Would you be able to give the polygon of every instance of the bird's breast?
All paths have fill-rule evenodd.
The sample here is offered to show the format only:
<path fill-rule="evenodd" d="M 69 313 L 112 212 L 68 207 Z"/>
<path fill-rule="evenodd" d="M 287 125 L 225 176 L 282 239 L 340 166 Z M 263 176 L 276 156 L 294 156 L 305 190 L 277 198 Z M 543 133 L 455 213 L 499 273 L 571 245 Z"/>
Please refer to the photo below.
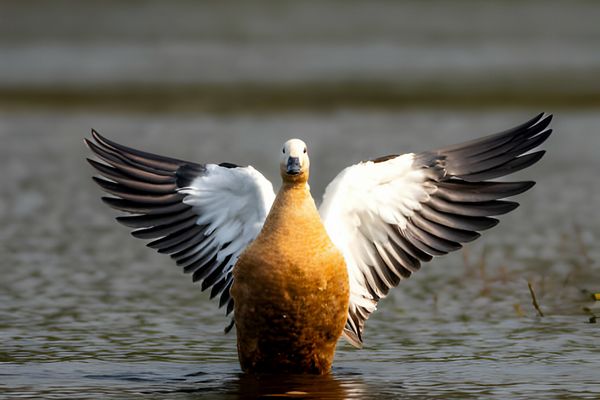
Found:
<path fill-rule="evenodd" d="M 332 361 L 336 343 L 346 322 L 349 299 L 349 286 L 347 270 L 342 254 L 332 243 L 322 224 L 312 198 L 304 193 L 279 193 L 260 233 L 254 242 L 243 252 L 234 268 L 234 277 L 231 293 L 235 303 L 235 318 L 238 341 L 238 351 L 243 370 L 314 372 L 322 373 L 328 371 Z"/>
<path fill-rule="evenodd" d="M 276 291 L 306 293 L 312 291 L 321 291 L 326 290 L 331 280 L 347 280 L 346 266 L 342 255 L 329 238 L 312 199 L 295 198 L 287 202 L 285 208 L 276 201 L 258 237 L 244 252 L 236 265 L 234 282 L 244 279 L 251 280 L 254 287 L 263 286 L 265 291 Z"/>

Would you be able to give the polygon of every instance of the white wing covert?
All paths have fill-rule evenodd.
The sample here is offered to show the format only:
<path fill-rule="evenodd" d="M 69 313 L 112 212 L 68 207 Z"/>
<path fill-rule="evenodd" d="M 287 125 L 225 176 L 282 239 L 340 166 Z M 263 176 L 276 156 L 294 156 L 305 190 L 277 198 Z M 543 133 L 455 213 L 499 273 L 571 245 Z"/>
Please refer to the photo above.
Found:
<path fill-rule="evenodd" d="M 364 324 L 371 313 L 376 310 L 377 302 L 402 280 L 408 278 L 420 268 L 422 262 L 461 248 L 461 243 L 469 242 L 481 236 L 478 232 L 495 226 L 499 220 L 489 217 L 506 213 L 516 208 L 518 203 L 500 199 L 520 194 L 533 186 L 534 182 L 498 182 L 489 180 L 514 173 L 535 163 L 543 156 L 544 151 L 525 154 L 545 141 L 552 132 L 548 127 L 552 117 L 541 114 L 527 122 L 507 131 L 461 144 L 427 152 L 387 156 L 353 165 L 344 170 L 328 185 L 319 211 L 329 236 L 343 254 L 348 268 L 351 294 L 348 318 L 344 331 L 345 336 L 354 346 L 361 347 Z"/>
<path fill-rule="evenodd" d="M 146 245 L 171 256 L 185 273 L 190 273 L 194 282 L 201 281 L 201 290 L 211 289 L 210 298 L 220 295 L 219 307 L 226 305 L 226 315 L 233 311 L 233 300 L 229 293 L 232 282 L 232 270 L 240 254 L 256 237 L 260 231 L 275 197 L 271 183 L 259 172 L 250 166 L 242 167 L 230 163 L 214 164 L 199 164 L 152 154 L 127 147 L 111 141 L 92 131 L 95 143 L 86 138 L 86 144 L 104 163 L 89 159 L 88 162 L 103 176 L 93 178 L 103 190 L 114 196 L 101 199 L 111 207 L 134 215 L 117 217 L 118 222 L 133 229 L 132 236 L 142 239 L 154 239 Z"/>

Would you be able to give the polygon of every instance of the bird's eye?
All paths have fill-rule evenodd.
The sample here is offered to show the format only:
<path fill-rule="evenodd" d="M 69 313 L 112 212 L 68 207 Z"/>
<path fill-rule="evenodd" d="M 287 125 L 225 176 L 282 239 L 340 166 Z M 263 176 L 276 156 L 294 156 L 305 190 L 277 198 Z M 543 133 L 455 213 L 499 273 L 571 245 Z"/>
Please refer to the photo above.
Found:
<path fill-rule="evenodd" d="M 282 151 L 283 154 L 285 154 L 285 148 L 283 148 Z"/>
<path fill-rule="evenodd" d="M 307 148 L 305 147 L 303 151 L 305 153 L 307 153 Z"/>

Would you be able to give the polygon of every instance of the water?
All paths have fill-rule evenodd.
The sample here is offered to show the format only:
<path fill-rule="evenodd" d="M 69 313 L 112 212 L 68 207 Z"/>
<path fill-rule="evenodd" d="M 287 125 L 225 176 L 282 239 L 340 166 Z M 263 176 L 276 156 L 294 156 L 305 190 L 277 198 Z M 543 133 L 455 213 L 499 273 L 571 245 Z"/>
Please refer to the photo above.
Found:
<path fill-rule="evenodd" d="M 2 279 L 0 285 L 0 389 L 11 396 L 77 397 L 128 397 L 185 398 L 211 395 L 235 398 L 299 391 L 339 398 L 364 397 L 528 397 L 535 395 L 595 397 L 600 393 L 598 325 L 589 323 L 583 308 L 593 306 L 586 291 L 599 291 L 598 266 L 585 259 L 597 260 L 599 190 L 594 175 L 600 165 L 595 153 L 600 139 L 590 128 L 600 124 L 600 116 L 594 112 L 557 112 L 556 133 L 547 144 L 548 154 L 539 165 L 519 175 L 539 180 L 535 190 L 521 197 L 522 206 L 470 248 L 465 259 L 459 254 L 435 261 L 380 303 L 380 309 L 368 322 L 363 351 L 340 342 L 331 378 L 264 379 L 257 383 L 240 373 L 235 350 L 235 336 L 221 333 L 228 320 L 166 257 L 152 253 L 112 220 L 113 213 L 99 202 L 100 193 L 89 178 L 92 172 L 82 161 L 88 154 L 81 139 L 91 125 L 112 138 L 147 149 L 193 160 L 253 162 L 276 183 L 276 155 L 283 140 L 295 133 L 308 140 L 313 157 L 312 191 L 318 199 L 327 181 L 342 167 L 371 156 L 385 154 L 391 148 L 408 151 L 465 139 L 476 133 L 489 133 L 525 118 L 523 112 L 472 112 L 420 110 L 356 113 L 344 110 L 332 113 L 296 113 L 264 115 L 152 115 L 32 113 L 1 113 L 2 167 Z M 533 282 L 547 317 L 538 319 L 530 301 L 526 280 Z"/>
<path fill-rule="evenodd" d="M 377 7 L 351 2 L 342 7 L 336 1 L 309 4 L 260 2 L 243 9 L 213 3 L 209 8 L 185 0 L 170 8 L 159 2 L 106 2 L 82 7 L 80 2 L 30 3 L 7 1 L 0 5 L 0 262 L 0 398 L 213 398 L 236 399 L 276 396 L 303 398 L 600 398 L 600 325 L 589 322 L 593 314 L 600 316 L 600 302 L 591 301 L 591 293 L 600 291 L 600 221 L 598 80 L 594 78 L 600 66 L 597 20 L 600 10 L 596 3 L 524 2 L 515 10 L 513 2 L 453 2 L 451 7 L 435 2 L 380 2 Z M 427 150 L 502 130 L 530 118 L 541 110 L 555 113 L 554 134 L 548 141 L 543 161 L 513 178 L 537 180 L 537 186 L 517 199 L 522 205 L 464 251 L 433 261 L 393 292 L 367 322 L 364 349 L 357 350 L 340 340 L 331 376 L 250 377 L 240 372 L 235 347 L 235 334 L 223 335 L 228 319 L 168 258 L 154 253 L 114 221 L 115 213 L 100 202 L 82 138 L 93 128 L 116 141 L 153 152 L 195 161 L 252 164 L 278 186 L 277 165 L 281 143 L 293 136 L 306 140 L 311 156 L 311 190 L 318 202 L 328 182 L 343 168 L 358 161 L 395 152 Z M 527 282 L 533 285 L 545 317 L 539 318 L 531 303 Z M 561 20 L 547 31 L 550 20 Z"/>

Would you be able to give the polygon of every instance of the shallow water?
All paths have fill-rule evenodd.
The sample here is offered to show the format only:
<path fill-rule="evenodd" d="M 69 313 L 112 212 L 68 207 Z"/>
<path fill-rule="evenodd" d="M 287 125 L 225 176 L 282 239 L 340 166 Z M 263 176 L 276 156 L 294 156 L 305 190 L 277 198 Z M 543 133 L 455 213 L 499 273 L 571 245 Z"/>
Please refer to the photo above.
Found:
<path fill-rule="evenodd" d="M 465 252 L 436 260 L 394 291 L 367 323 L 364 350 L 356 350 L 341 341 L 330 377 L 249 378 L 241 374 L 235 351 L 235 334 L 223 335 L 222 330 L 229 320 L 167 257 L 155 254 L 111 218 L 115 215 L 98 200 L 101 194 L 91 181 L 82 139 L 92 126 L 117 141 L 184 159 L 252 163 L 276 183 L 276 157 L 272 155 L 286 138 L 299 135 L 311 145 L 313 194 L 318 200 L 327 182 L 346 165 L 377 155 L 435 147 L 503 129 L 530 116 L 522 111 L 411 110 L 388 112 L 347 110 L 325 113 L 298 112 L 254 115 L 65 113 L 56 111 L 0 113 L 0 160 L 4 178 L 0 187 L 1 254 L 0 307 L 0 395 L 53 397 L 250 398 L 263 394 L 321 398 L 464 398 L 597 397 L 600 393 L 600 331 L 581 308 L 593 306 L 589 293 L 600 289 L 599 252 L 596 241 L 600 234 L 598 160 L 600 114 L 558 110 L 546 157 L 539 164 L 515 178 L 539 181 L 532 191 L 519 197 L 522 206 Z M 533 283 L 546 318 L 537 317 L 527 290 L 527 279 Z"/>
<path fill-rule="evenodd" d="M 600 398 L 600 325 L 589 322 L 594 314 L 600 317 L 600 303 L 591 301 L 591 292 L 600 292 L 600 184 L 600 111 L 600 3 L 589 1 L 456 1 L 306 2 L 265 0 L 240 3 L 177 1 L 62 1 L 48 2 L 4 0 L 0 10 L 0 398 L 254 398 L 260 396 L 324 398 Z M 195 161 L 252 164 L 278 186 L 277 162 L 281 144 L 292 136 L 304 139 L 311 149 L 311 191 L 318 202 L 327 183 L 344 167 L 380 155 L 432 149 L 506 129 L 542 111 L 554 112 L 554 134 L 544 147 L 549 151 L 540 163 L 513 178 L 537 180 L 538 185 L 517 199 L 522 205 L 463 252 L 437 259 L 391 293 L 366 324 L 365 347 L 358 351 L 341 340 L 331 376 L 249 377 L 241 374 L 235 351 L 235 334 L 223 335 L 228 319 L 167 257 L 156 254 L 114 221 L 115 213 L 100 202 L 82 138 L 94 128 L 113 140 L 149 151 Z M 545 317 L 539 318 L 531 303 L 527 282 L 533 285 Z"/>

